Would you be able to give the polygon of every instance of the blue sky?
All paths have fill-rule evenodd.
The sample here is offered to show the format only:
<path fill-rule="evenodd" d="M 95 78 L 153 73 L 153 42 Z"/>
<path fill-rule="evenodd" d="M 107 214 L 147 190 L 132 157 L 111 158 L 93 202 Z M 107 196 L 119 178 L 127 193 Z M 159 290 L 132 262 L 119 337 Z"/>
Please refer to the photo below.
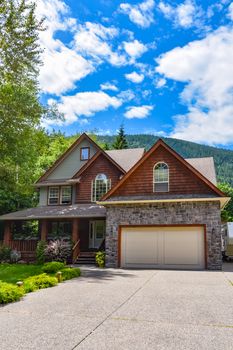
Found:
<path fill-rule="evenodd" d="M 47 30 L 40 35 L 41 46 L 45 49 L 42 55 L 43 64 L 39 76 L 42 102 L 50 104 L 57 103 L 58 109 L 64 114 L 65 122 L 44 120 L 44 125 L 48 128 L 60 129 L 67 134 L 83 131 L 94 130 L 101 134 L 115 134 L 119 126 L 123 122 L 127 133 L 145 133 L 178 138 L 211 145 L 215 145 L 233 149 L 233 2 L 227 0 L 213 1 L 209 0 L 161 1 L 147 0 L 143 1 L 83 0 L 38 0 L 37 5 L 38 18 L 45 15 Z"/>

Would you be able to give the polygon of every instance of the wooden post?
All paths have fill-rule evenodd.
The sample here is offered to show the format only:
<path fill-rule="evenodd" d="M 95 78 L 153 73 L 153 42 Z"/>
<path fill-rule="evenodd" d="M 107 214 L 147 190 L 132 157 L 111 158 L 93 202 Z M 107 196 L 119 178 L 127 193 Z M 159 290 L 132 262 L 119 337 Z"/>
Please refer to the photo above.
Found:
<path fill-rule="evenodd" d="M 47 220 L 43 219 L 42 221 L 41 219 L 41 240 L 43 241 L 47 241 L 48 225 L 48 224 Z"/>
<path fill-rule="evenodd" d="M 78 218 L 74 218 L 72 222 L 72 240 L 75 244 L 79 239 L 79 229 L 78 231 L 79 222 Z"/>
<path fill-rule="evenodd" d="M 4 236 L 3 241 L 4 245 L 8 245 L 12 239 L 12 231 L 11 233 L 12 222 L 10 221 L 5 221 L 4 224 Z"/>

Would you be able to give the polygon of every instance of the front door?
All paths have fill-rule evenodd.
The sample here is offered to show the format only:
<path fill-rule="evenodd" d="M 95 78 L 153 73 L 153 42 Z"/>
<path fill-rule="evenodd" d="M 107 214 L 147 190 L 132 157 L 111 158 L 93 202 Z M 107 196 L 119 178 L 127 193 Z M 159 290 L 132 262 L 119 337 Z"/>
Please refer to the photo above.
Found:
<path fill-rule="evenodd" d="M 105 236 L 105 221 L 103 220 L 96 220 L 94 221 L 90 221 L 89 240 L 89 248 L 96 249 L 98 249 L 103 241 L 103 240 Z"/>

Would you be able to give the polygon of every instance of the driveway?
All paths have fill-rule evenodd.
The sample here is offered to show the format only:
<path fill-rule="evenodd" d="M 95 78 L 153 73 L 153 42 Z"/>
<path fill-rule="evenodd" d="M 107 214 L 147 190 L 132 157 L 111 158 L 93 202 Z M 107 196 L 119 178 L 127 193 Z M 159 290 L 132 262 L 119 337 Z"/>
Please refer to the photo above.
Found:
<path fill-rule="evenodd" d="M 194 271 L 130 270 L 116 270 L 112 269 L 100 270 L 93 268 L 84 269 L 84 276 L 78 279 L 69 281 L 56 287 L 29 294 L 21 301 L 0 308 L 0 348 L 10 350 L 23 350 L 39 349 L 68 350 L 77 349 L 81 350 L 108 349 L 114 350 L 157 349 L 171 350 L 204 349 L 229 350 L 233 348 L 233 287 L 228 280 L 233 280 L 233 273 L 230 268 L 228 272 Z"/>

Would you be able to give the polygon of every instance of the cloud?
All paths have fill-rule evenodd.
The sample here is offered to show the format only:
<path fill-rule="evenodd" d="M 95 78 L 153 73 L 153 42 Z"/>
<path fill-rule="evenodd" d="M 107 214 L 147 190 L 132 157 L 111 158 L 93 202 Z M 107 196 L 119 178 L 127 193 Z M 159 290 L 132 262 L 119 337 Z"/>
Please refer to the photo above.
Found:
<path fill-rule="evenodd" d="M 142 74 L 138 74 L 138 73 L 134 71 L 134 72 L 127 74 L 125 74 L 126 79 L 131 81 L 132 82 L 137 83 L 141 83 L 144 79 L 144 75 Z"/>
<path fill-rule="evenodd" d="M 104 83 L 100 85 L 101 90 L 119 91 L 117 90 L 119 90 L 117 86 L 115 84 L 108 82 Z"/>
<path fill-rule="evenodd" d="M 114 27 L 106 27 L 100 24 L 96 23 L 87 22 L 84 24 L 80 24 L 74 37 L 74 41 L 75 49 L 80 53 L 84 55 L 88 58 L 91 58 L 95 60 L 98 65 L 104 61 L 110 62 L 109 63 L 114 66 L 120 66 L 127 63 L 126 56 L 113 49 L 112 44 L 113 40 L 119 35 L 119 30 Z"/>
<path fill-rule="evenodd" d="M 165 86 L 166 84 L 166 79 L 162 78 L 159 78 L 155 80 L 155 84 L 156 88 L 160 89 L 161 88 Z"/>
<path fill-rule="evenodd" d="M 233 2 L 229 5 L 228 10 L 228 16 L 233 22 Z"/>
<path fill-rule="evenodd" d="M 123 42 L 123 45 L 126 52 L 129 56 L 133 58 L 133 59 L 138 58 L 144 53 L 148 50 L 147 49 L 146 45 L 145 45 L 137 40 L 133 40 L 135 41 L 127 42 Z"/>
<path fill-rule="evenodd" d="M 191 42 L 183 47 L 178 47 L 160 56 L 157 60 L 157 66 L 156 71 L 168 79 L 176 80 L 185 84 L 180 97 L 182 102 L 187 105 L 188 113 L 184 115 L 179 115 L 175 117 L 175 126 L 171 136 L 173 137 L 211 144 L 226 144 L 232 142 L 233 136 L 233 93 L 232 95 L 233 87 L 233 29 L 229 27 L 222 27 L 208 35 L 204 39 Z"/>
<path fill-rule="evenodd" d="M 127 3 L 121 3 L 119 7 L 121 12 L 129 16 L 129 19 L 134 23 L 140 27 L 145 28 L 149 27 L 154 21 L 153 12 L 154 6 L 155 8 L 155 4 L 154 0 L 146 0 L 140 4 L 134 5 Z"/>
<path fill-rule="evenodd" d="M 148 117 L 150 113 L 153 109 L 153 106 L 148 105 L 144 105 L 142 106 L 131 106 L 127 108 L 127 110 L 124 115 L 127 119 L 135 119 L 133 118 L 139 119 L 143 119 Z"/>
<path fill-rule="evenodd" d="M 102 91 L 97 91 L 95 92 L 80 92 L 74 95 L 70 96 L 62 96 L 59 103 L 57 105 L 59 112 L 64 114 L 65 122 L 66 125 L 71 124 L 77 121 L 79 121 L 81 116 L 89 117 L 93 115 L 97 112 L 106 110 L 111 107 L 116 109 L 122 105 L 122 101 L 119 98 L 110 96 L 106 93 Z M 50 101 L 51 103 L 55 101 Z"/>
<path fill-rule="evenodd" d="M 200 6 L 197 6 L 194 0 L 185 0 L 184 2 L 176 6 L 171 6 L 170 4 L 163 1 L 160 1 L 158 5 L 159 10 L 161 11 L 166 18 L 172 20 L 176 26 L 179 26 L 185 28 L 189 28 L 193 26 L 197 26 L 200 25 L 200 17 L 202 17 L 203 13 Z"/>

